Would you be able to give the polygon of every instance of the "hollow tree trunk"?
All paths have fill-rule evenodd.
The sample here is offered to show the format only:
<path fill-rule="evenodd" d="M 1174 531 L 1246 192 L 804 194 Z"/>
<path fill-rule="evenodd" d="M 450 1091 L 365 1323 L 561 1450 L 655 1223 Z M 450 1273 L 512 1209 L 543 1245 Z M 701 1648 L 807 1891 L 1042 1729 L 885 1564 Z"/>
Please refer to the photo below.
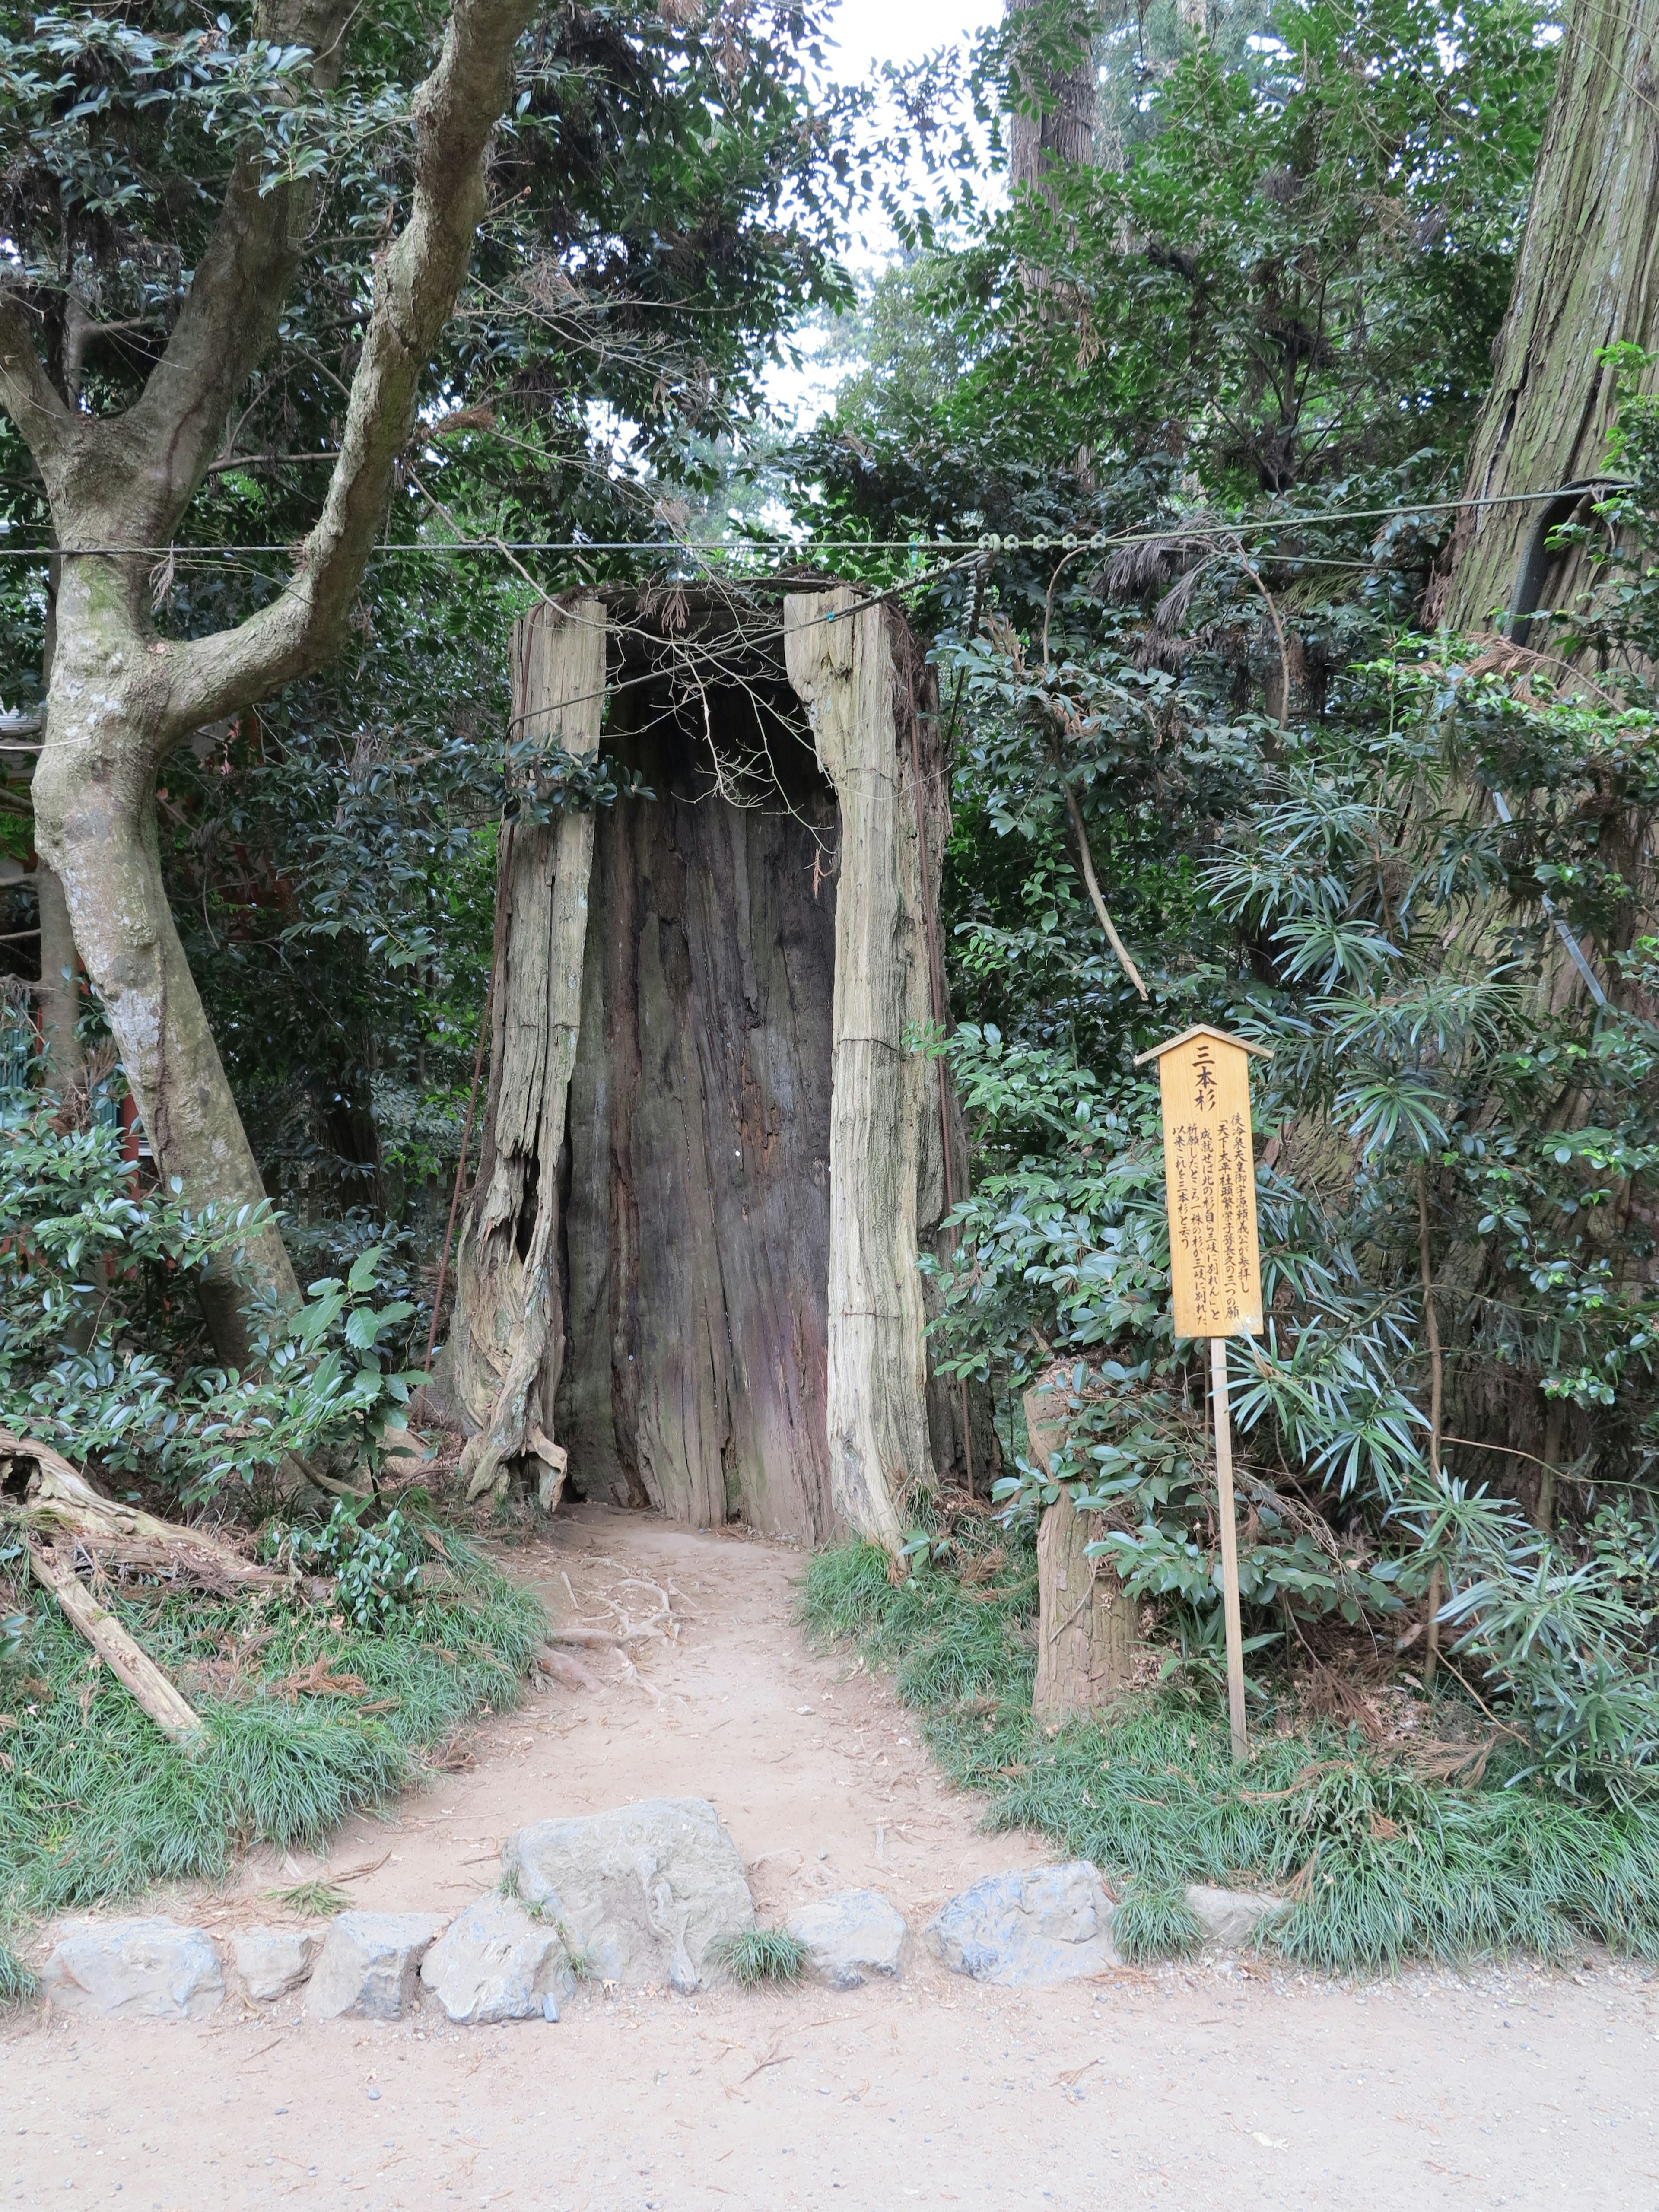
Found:
<path fill-rule="evenodd" d="M 791 596 L 785 603 L 786 658 L 791 682 L 808 708 L 819 763 L 836 790 L 842 813 L 832 1028 L 827 1411 L 832 1489 L 837 1509 L 861 1534 L 896 1553 L 902 1543 L 906 1491 L 934 1486 L 919 1231 L 929 1129 L 939 1126 L 934 1069 L 906 1040 L 932 1018 L 914 773 L 907 750 L 899 745 L 890 617 L 884 605 L 859 605 L 848 588 Z"/>
<path fill-rule="evenodd" d="M 1114 1701 L 1131 1683 L 1137 1632 L 1136 1608 L 1109 1561 L 1087 1556 L 1086 1546 L 1101 1534 L 1097 1516 L 1079 1513 L 1063 1487 L 1057 1503 L 1043 1509 L 1038 1532 L 1039 1607 L 1037 1668 L 1033 1694 L 1033 1712 L 1057 1720 L 1094 1711 Z M 1025 1394 L 1024 1404 L 1031 1455 L 1046 1474 L 1066 1428 L 1066 1385 L 1062 1382 L 1039 1385 Z"/>
<path fill-rule="evenodd" d="M 678 720 L 660 697 L 635 684 L 618 690 L 606 744 L 641 775 L 655 797 L 620 802 L 599 821 L 580 1042 L 570 1097 L 566 1246 L 568 1347 L 558 1429 L 584 1491 L 706 1528 L 737 1517 L 765 1532 L 815 1546 L 834 1528 L 826 1435 L 830 1021 L 835 951 L 835 805 L 805 746 L 766 712 L 775 792 L 765 806 L 732 805 L 715 787 L 702 730 Z M 727 757 L 757 747 L 757 680 L 710 688 L 707 711 L 720 748 Z"/>
<path fill-rule="evenodd" d="M 450 1381 L 463 1418 L 473 1430 L 461 1461 L 470 1498 L 504 1490 L 516 1462 L 539 1461 L 543 1504 L 556 1503 L 566 1456 L 553 1438 L 555 1402 L 564 1352 L 565 1329 L 560 1270 L 560 1161 L 580 1022 L 594 826 L 592 812 L 569 810 L 545 824 L 504 823 L 500 835 L 490 1079 L 480 1162 L 459 1244 Z M 605 676 L 605 609 L 599 600 L 538 605 L 515 626 L 511 649 L 514 730 L 586 757 L 598 749 Z"/>
<path fill-rule="evenodd" d="M 1614 372 L 1597 360 L 1601 349 L 1626 339 L 1651 349 L 1659 340 L 1659 139 L 1652 90 L 1659 72 L 1659 0 L 1574 0 L 1561 46 L 1559 76 L 1533 180 L 1530 205 L 1508 312 L 1497 345 L 1493 382 L 1478 426 L 1464 489 L 1470 498 L 1492 499 L 1573 484 L 1603 471 L 1615 397 Z M 1547 556 L 1542 537 L 1577 504 L 1571 497 L 1551 507 L 1537 502 L 1462 509 L 1453 537 L 1449 574 L 1437 580 L 1425 603 L 1426 621 L 1466 629 L 1507 623 L 1518 580 L 1530 566 L 1533 604 L 1566 608 L 1588 579 L 1579 558 Z"/>

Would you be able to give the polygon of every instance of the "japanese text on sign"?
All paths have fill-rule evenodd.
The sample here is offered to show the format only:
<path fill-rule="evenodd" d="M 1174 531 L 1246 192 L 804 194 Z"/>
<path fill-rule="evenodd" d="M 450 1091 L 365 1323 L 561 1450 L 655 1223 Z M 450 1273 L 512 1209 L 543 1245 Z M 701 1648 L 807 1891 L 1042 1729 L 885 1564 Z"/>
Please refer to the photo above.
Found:
<path fill-rule="evenodd" d="M 1262 1327 L 1247 1054 L 1243 1048 L 1222 1037 L 1200 1032 L 1165 1049 L 1159 1056 L 1175 1328 L 1178 1336 L 1218 1336 Z"/>

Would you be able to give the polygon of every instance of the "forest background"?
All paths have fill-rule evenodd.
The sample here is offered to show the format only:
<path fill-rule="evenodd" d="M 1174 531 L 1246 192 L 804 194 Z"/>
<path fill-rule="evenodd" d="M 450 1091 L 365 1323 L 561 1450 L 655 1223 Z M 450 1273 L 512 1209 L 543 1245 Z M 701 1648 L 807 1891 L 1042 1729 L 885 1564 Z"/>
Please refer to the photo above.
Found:
<path fill-rule="evenodd" d="M 489 214 L 327 665 L 207 724 L 165 760 L 155 833 L 171 913 L 296 1274 L 297 1308 L 267 1279 L 242 1307 L 246 1334 L 232 1358 L 179 1293 L 265 1231 L 133 1174 L 119 1073 L 94 994 L 67 1000 L 61 916 L 38 864 L 28 779 L 61 568 L 38 470 L 0 416 L 0 633 L 8 756 L 0 957 L 15 978 L 1 1194 L 0 1413 L 106 1480 L 195 1509 L 264 1498 L 286 1460 L 348 1474 L 399 1417 L 424 1361 L 494 935 L 495 841 L 526 757 L 508 727 L 506 638 L 541 593 L 628 580 L 736 591 L 793 570 L 896 592 L 933 647 L 953 759 L 944 915 L 953 1025 L 917 1048 L 946 1054 L 969 1119 L 975 1189 L 946 1274 L 936 1356 L 990 1391 L 1000 1437 L 999 1522 L 918 1500 L 907 1575 L 855 1553 L 819 1574 L 824 1623 L 938 1654 L 934 1608 L 957 1625 L 929 1698 L 962 1769 L 1005 1807 L 1089 1842 L 1096 1809 L 1067 1735 L 1046 1780 L 994 1715 L 1029 1716 L 1030 1533 L 1064 1492 L 1093 1551 L 1207 1713 L 1221 1629 L 1203 1364 L 1170 1333 L 1155 1089 L 1134 1056 L 1191 1022 L 1206 1020 L 1273 1048 L 1255 1089 L 1267 1329 L 1235 1349 L 1243 1583 L 1261 1719 L 1372 1742 L 1380 1692 L 1431 1708 L 1440 1772 L 1396 1765 L 1364 1800 L 1368 1847 L 1321 1785 L 1298 1807 L 1357 1867 L 1416 1823 L 1547 1802 L 1595 1830 L 1603 1893 L 1310 1935 L 1331 1956 L 1499 1939 L 1519 1924 L 1545 1948 L 1565 1917 L 1646 1947 L 1659 1930 L 1652 1174 L 1659 1152 L 1649 738 L 1659 410 L 1639 313 L 1608 356 L 1558 367 L 1555 414 L 1594 416 L 1601 451 L 1522 505 L 1498 562 L 1538 572 L 1520 617 L 1488 580 L 1459 501 L 1488 424 L 1558 74 L 1598 39 L 1652 41 L 1641 9 L 1329 4 L 1014 8 L 967 50 L 838 88 L 822 43 L 828 17 L 768 0 L 556 10 L 521 40 L 508 115 L 491 140 Z M 335 84 L 304 91 L 306 57 L 184 4 L 11 19 L 0 75 L 10 127 L 3 229 L 60 389 L 92 413 L 125 404 L 152 366 L 223 173 L 223 148 L 252 132 L 271 176 L 311 179 L 325 240 L 148 576 L 158 636 L 188 641 L 267 605 L 343 441 L 344 391 L 364 342 L 365 272 L 409 194 L 409 99 L 438 27 L 417 7 L 376 10 Z M 420 1540 L 336 1512 L 331 1533 L 276 1539 L 353 1579 L 365 1638 L 382 1629 L 418 1572 Z M 1147 1941 L 1179 1946 L 1165 1892 L 1175 1862 L 1306 1868 L 1307 1822 L 1291 1838 L 1092 1836 L 1148 1882 Z M 803 429 L 770 416 L 768 377 L 809 327 L 843 372 L 833 407 Z M 902 252 L 856 283 L 842 265 L 848 227 L 879 204 Z M 538 804 L 645 804 L 600 769 Z M 1060 1410 L 1053 1450 L 1034 1450 L 1025 1393 L 1039 1377 Z M 1578 113 L 1571 132 L 1618 136 L 1618 116 Z M 1103 898 L 1146 990 L 1103 935 Z"/>

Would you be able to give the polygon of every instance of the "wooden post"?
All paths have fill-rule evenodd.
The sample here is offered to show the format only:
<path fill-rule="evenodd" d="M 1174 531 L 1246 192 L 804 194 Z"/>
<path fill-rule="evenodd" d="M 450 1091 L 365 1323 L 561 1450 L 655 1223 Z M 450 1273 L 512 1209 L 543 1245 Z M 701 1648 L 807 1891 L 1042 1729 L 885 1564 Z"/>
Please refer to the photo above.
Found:
<path fill-rule="evenodd" d="M 1213 1336 L 1209 1340 L 1216 1444 L 1218 1513 L 1223 1567 L 1223 1593 L 1229 1708 L 1232 1755 L 1236 1761 L 1248 1755 L 1248 1733 L 1242 1649 L 1242 1629 L 1236 1520 L 1224 1337 Z"/>
<path fill-rule="evenodd" d="M 1225 1355 L 1226 1337 L 1237 1330 L 1255 1334 L 1263 1324 L 1249 1086 L 1249 1054 L 1269 1057 L 1267 1048 L 1201 1024 L 1137 1059 L 1158 1062 L 1165 1157 L 1174 1331 L 1177 1336 L 1208 1337 L 1214 1414 L 1230 1717 L 1233 1757 L 1241 1759 L 1248 1752 L 1236 1519 Z"/>

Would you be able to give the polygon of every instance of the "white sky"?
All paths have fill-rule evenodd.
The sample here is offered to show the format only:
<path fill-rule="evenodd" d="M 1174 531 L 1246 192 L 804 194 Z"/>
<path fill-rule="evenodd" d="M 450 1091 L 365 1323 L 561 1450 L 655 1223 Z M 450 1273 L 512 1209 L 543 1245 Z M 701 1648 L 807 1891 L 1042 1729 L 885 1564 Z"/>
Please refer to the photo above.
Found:
<path fill-rule="evenodd" d="M 868 63 L 912 59 L 967 36 L 1001 12 L 994 0 L 841 0 L 832 33 L 837 40 L 836 74 L 845 81 L 855 81 Z"/>
<path fill-rule="evenodd" d="M 840 82 L 858 83 L 883 63 L 914 61 L 949 44 L 964 45 L 981 26 L 1000 15 L 1000 0 L 840 0 L 830 28 L 834 45 L 825 54 L 830 74 Z M 779 413 L 809 422 L 830 403 L 837 378 L 814 368 L 809 359 L 800 370 L 775 369 L 765 380 L 769 398 Z M 878 204 L 872 204 L 854 223 L 848 262 L 860 277 L 875 275 L 896 251 L 896 243 Z M 802 351 L 811 354 L 811 331 L 801 334 Z"/>

